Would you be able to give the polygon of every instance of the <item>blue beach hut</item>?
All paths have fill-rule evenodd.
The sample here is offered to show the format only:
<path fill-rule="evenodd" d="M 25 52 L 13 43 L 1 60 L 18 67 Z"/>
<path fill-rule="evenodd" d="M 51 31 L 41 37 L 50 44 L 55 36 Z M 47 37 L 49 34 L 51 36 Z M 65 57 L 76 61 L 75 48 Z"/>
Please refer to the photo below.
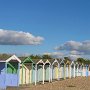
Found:
<path fill-rule="evenodd" d="M 35 62 L 35 86 L 37 82 L 40 83 L 44 84 L 45 78 L 45 74 L 44 63 L 42 59 L 38 60 L 33 61 Z"/>
<path fill-rule="evenodd" d="M 17 57 L 15 55 L 11 56 L 6 56 L 2 55 L 4 56 L 0 57 L 0 89 L 4 89 L 8 86 L 19 86 L 19 72 L 21 60 Z"/>
<path fill-rule="evenodd" d="M 46 82 L 50 82 L 51 76 L 51 64 L 49 60 L 47 59 L 46 61 L 44 58 L 43 62 L 44 60 L 44 64 L 45 74 L 45 80 Z"/>
<path fill-rule="evenodd" d="M 90 76 L 89 75 L 89 65 L 86 65 L 86 77 Z"/>

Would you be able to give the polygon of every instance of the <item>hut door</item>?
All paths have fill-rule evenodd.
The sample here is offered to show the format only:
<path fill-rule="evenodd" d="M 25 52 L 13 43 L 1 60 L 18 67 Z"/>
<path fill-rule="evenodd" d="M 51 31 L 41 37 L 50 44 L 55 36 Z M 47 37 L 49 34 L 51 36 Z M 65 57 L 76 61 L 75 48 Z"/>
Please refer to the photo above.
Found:
<path fill-rule="evenodd" d="M 71 77 L 75 76 L 74 75 L 74 66 L 72 64 L 71 69 Z"/>
<path fill-rule="evenodd" d="M 60 67 L 60 78 L 62 78 L 62 67 Z"/>
<path fill-rule="evenodd" d="M 26 84 L 29 84 L 30 79 L 29 76 L 30 78 L 29 66 L 27 66 L 26 71 Z"/>
<path fill-rule="evenodd" d="M 55 79 L 58 79 L 58 67 L 56 65 L 54 69 L 55 69 L 55 77 L 54 75 Z"/>
<path fill-rule="evenodd" d="M 29 65 L 27 65 L 26 68 L 26 84 L 28 84 L 32 82 L 31 77 L 31 72 L 32 74 L 31 68 L 33 68 Z"/>
<path fill-rule="evenodd" d="M 42 65 L 39 65 L 38 68 L 38 81 L 43 81 L 43 72 Z"/>
<path fill-rule="evenodd" d="M 68 73 L 69 69 L 68 64 L 66 67 L 66 76 L 68 79 L 69 76 L 68 74 L 69 72 Z"/>
<path fill-rule="evenodd" d="M 45 80 L 48 81 L 49 81 L 49 65 L 45 65 Z"/>

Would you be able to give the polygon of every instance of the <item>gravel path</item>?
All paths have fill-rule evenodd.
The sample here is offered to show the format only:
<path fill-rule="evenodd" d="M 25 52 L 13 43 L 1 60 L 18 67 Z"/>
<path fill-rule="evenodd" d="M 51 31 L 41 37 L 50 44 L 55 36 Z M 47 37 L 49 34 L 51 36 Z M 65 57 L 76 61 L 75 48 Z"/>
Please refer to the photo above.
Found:
<path fill-rule="evenodd" d="M 47 83 L 43 85 L 42 84 L 40 85 L 35 86 L 33 85 L 29 86 L 25 86 L 17 88 L 9 88 L 6 90 L 90 90 L 90 77 L 78 77 L 76 78 L 68 79 L 60 81 L 56 81 L 52 83 Z"/>

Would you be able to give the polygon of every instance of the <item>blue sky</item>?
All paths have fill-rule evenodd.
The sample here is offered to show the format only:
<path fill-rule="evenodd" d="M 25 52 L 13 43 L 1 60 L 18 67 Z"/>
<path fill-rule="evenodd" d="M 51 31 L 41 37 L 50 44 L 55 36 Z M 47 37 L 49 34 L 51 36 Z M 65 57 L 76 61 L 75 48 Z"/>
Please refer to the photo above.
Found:
<path fill-rule="evenodd" d="M 19 53 L 17 54 L 25 53 L 36 54 L 40 54 L 48 52 L 56 52 L 58 51 L 53 49 L 56 47 L 58 47 L 68 41 L 83 42 L 90 39 L 90 0 L 0 0 L 0 29 L 6 30 L 10 30 L 28 32 L 35 36 L 39 36 L 44 38 L 42 44 L 38 45 L 1 45 L 0 48 L 0 53 Z M 60 50 L 60 52 L 65 52 L 62 50 Z"/>

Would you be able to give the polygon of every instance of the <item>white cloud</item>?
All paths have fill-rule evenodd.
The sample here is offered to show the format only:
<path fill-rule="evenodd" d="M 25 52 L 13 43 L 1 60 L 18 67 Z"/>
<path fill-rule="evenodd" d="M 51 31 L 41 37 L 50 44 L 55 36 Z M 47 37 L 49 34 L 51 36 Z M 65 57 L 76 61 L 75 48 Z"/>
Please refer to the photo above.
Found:
<path fill-rule="evenodd" d="M 28 32 L 19 31 L 7 30 L 0 29 L 0 45 L 35 45 L 42 44 L 40 43 L 44 40 L 43 37 L 37 36 L 35 36 Z"/>
<path fill-rule="evenodd" d="M 73 61 L 78 60 L 76 59 L 82 57 L 79 55 L 69 55 L 68 58 Z"/>
<path fill-rule="evenodd" d="M 70 53 L 75 54 L 85 54 L 83 55 L 88 54 L 90 54 L 90 40 L 85 40 L 87 41 L 79 42 L 73 41 L 69 41 L 67 42 L 62 45 L 59 45 L 61 46 L 54 48 L 57 50 L 63 50 L 70 51 Z"/>
<path fill-rule="evenodd" d="M 69 54 L 74 55 L 84 55 L 84 53 L 82 52 L 76 51 L 74 50 L 69 52 L 71 53 Z"/>

